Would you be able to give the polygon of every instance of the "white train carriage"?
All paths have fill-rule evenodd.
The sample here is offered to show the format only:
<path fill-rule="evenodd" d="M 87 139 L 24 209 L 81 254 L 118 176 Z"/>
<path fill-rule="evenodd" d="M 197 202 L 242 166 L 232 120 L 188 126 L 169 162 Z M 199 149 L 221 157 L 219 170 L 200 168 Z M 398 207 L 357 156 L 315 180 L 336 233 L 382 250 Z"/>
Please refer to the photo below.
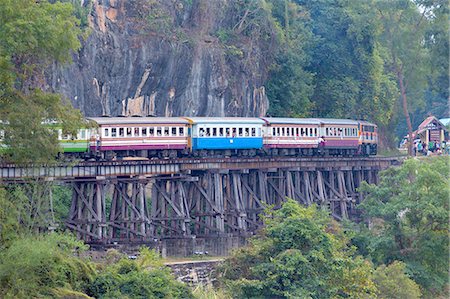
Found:
<path fill-rule="evenodd" d="M 264 129 L 264 148 L 267 153 L 275 155 L 279 154 L 284 155 L 312 155 L 316 153 L 318 148 L 320 129 L 320 121 L 316 119 L 282 118 L 260 118 L 266 122 Z"/>
<path fill-rule="evenodd" d="M 98 126 L 92 136 L 90 143 L 90 148 L 91 152 L 99 153 L 105 157 L 105 154 L 119 156 L 132 156 L 149 157 L 155 156 L 164 157 L 176 157 L 179 152 L 187 153 L 188 149 L 188 133 L 189 123 L 186 119 L 173 117 L 96 117 L 94 118 L 88 118 L 88 120 L 95 122 Z"/>

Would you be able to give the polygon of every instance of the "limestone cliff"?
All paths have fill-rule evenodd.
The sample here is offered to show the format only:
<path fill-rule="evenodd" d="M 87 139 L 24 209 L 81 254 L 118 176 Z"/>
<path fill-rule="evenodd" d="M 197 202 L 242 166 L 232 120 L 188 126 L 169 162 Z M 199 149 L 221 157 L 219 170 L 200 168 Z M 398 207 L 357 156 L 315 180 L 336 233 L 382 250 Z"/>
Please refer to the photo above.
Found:
<path fill-rule="evenodd" d="M 74 54 L 73 63 L 67 66 L 53 66 L 48 85 L 49 89 L 62 93 L 87 116 L 123 114 L 127 115 L 188 116 L 263 116 L 269 107 L 264 87 L 271 61 L 275 36 L 269 35 L 241 34 L 250 24 L 249 11 L 239 8 L 239 1 L 221 0 L 96 0 L 80 2 L 88 9 L 89 35 L 78 52 Z M 233 43 L 227 43 L 224 34 L 234 34 Z"/>

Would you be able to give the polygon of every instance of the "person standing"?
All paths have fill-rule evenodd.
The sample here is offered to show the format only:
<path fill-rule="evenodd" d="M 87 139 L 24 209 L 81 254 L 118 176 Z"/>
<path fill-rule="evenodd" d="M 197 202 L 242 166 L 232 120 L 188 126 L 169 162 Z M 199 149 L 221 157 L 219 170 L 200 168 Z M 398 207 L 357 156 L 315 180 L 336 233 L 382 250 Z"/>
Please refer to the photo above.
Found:
<path fill-rule="evenodd" d="M 417 144 L 417 153 L 419 154 L 423 154 L 423 145 L 421 139 Z"/>

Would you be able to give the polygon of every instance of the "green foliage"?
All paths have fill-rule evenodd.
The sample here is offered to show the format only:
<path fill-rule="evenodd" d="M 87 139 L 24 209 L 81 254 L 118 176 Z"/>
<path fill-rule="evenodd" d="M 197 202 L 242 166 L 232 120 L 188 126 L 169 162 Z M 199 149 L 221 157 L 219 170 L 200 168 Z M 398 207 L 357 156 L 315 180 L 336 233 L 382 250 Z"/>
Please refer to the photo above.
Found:
<path fill-rule="evenodd" d="M 163 266 L 159 256 L 153 251 L 146 248 L 142 248 L 137 260 L 131 260 L 123 258 L 118 261 L 103 268 L 90 286 L 88 294 L 96 298 L 193 298 L 192 294 L 186 286 L 174 280 L 168 268 Z"/>
<path fill-rule="evenodd" d="M 361 205 L 365 220 L 371 223 L 370 231 L 364 227 L 365 237 L 359 237 L 359 245 L 365 249 L 376 264 L 389 264 L 396 260 L 403 261 L 409 274 L 427 293 L 432 294 L 443 292 L 448 284 L 449 266 L 448 246 L 449 242 L 449 213 L 449 196 L 450 192 L 449 179 L 448 157 L 438 157 L 421 160 L 413 159 L 406 160 L 402 166 L 397 168 L 391 168 L 381 174 L 381 180 L 379 185 L 366 185 L 360 188 L 362 192 L 367 192 L 368 196 Z"/>
<path fill-rule="evenodd" d="M 5 0 L 0 7 L 0 35 L 2 39 L 0 46 L 0 77 L 2 81 L 0 85 L 0 109 L 1 129 L 5 131 L 5 138 L 4 143 L 8 148 L 5 158 L 17 162 L 44 162 L 54 159 L 59 149 L 55 133 L 42 123 L 46 121 L 57 121 L 66 132 L 73 132 L 81 123 L 81 114 L 69 105 L 61 102 L 60 96 L 42 91 L 45 80 L 44 75 L 46 68 L 53 62 L 63 63 L 71 60 L 71 50 L 76 50 L 81 46 L 77 36 L 80 36 L 79 21 L 73 14 L 73 9 L 70 3 L 56 2 L 52 4 L 47 1 L 22 0 L 16 1 Z"/>
<path fill-rule="evenodd" d="M 450 112 L 448 103 L 449 93 L 449 43 L 448 39 L 449 25 L 448 21 L 449 17 L 449 9 L 447 1 L 442 0 L 429 3 L 425 3 L 425 9 L 432 9 L 432 16 L 428 18 L 429 22 L 425 32 L 426 40 L 426 47 L 429 51 L 430 71 L 427 75 L 428 92 L 425 99 L 426 103 L 425 113 L 430 112 L 439 118 L 449 116 Z"/>
<path fill-rule="evenodd" d="M 378 294 L 377 298 L 384 299 L 400 299 L 404 298 L 413 299 L 417 299 L 421 298 L 421 292 L 419 286 L 405 274 L 405 264 L 401 262 L 396 261 L 388 266 L 382 265 L 378 267 L 374 273 L 374 282 L 377 284 Z"/>
<path fill-rule="evenodd" d="M 146 12 L 146 30 L 157 33 L 163 36 L 170 34 L 175 28 L 174 27 L 173 21 L 169 11 L 161 2 L 154 0 L 150 0 L 143 3 L 143 9 L 138 9 Z"/>
<path fill-rule="evenodd" d="M 275 62 L 270 73 L 270 79 L 267 84 L 267 94 L 272 103 L 268 112 L 270 115 L 277 116 L 305 117 L 310 115 L 313 105 L 310 100 L 313 90 L 313 74 L 305 69 L 310 64 L 310 55 L 307 50 L 310 50 L 312 39 L 312 33 L 305 25 L 308 19 L 307 14 L 302 7 L 289 1 L 274 1 L 272 14 L 279 24 L 284 24 L 284 29 L 282 37 L 283 42 L 275 58 Z"/>
<path fill-rule="evenodd" d="M 0 253 L 0 297 L 5 298 L 38 298 L 52 297 L 63 294 L 78 294 L 88 297 L 82 293 L 93 278 L 94 270 L 91 264 L 75 256 L 74 253 L 79 252 L 87 248 L 82 242 L 76 241 L 74 237 L 68 235 L 52 234 L 45 236 L 33 236 L 21 238 L 13 241 L 9 247 Z"/>
<path fill-rule="evenodd" d="M 0 190 L 0 251 L 4 249 L 8 245 L 15 239 L 17 238 L 22 228 L 19 221 L 19 217 L 18 206 L 20 206 L 20 203 L 10 201 L 6 195 L 6 191 L 2 188 Z"/>
<path fill-rule="evenodd" d="M 61 226 L 68 217 L 72 199 L 72 190 L 68 186 L 60 185 L 53 185 L 52 188 L 53 202 L 53 206 L 55 218 L 55 222 Z"/>
<path fill-rule="evenodd" d="M 259 237 L 252 240 L 249 246 L 238 250 L 229 258 L 225 262 L 219 272 L 223 273 L 222 282 L 231 289 L 230 293 L 236 298 L 355 298 L 374 298 L 376 289 L 371 277 L 371 265 L 360 257 L 354 255 L 354 249 L 348 245 L 348 239 L 338 224 L 322 211 L 318 210 L 313 206 L 306 208 L 289 199 L 280 210 L 274 212 L 266 221 L 266 228 Z"/>

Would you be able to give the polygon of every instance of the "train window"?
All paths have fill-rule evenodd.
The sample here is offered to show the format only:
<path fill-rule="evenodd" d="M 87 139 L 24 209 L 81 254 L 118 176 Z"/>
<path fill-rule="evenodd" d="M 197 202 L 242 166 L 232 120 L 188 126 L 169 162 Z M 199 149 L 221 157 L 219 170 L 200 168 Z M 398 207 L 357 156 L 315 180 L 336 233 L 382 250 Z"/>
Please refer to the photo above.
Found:
<path fill-rule="evenodd" d="M 309 128 L 309 135 L 310 137 L 313 136 L 313 129 L 311 128 Z"/>
<path fill-rule="evenodd" d="M 254 137 L 256 136 L 256 129 L 254 128 L 252 128 L 251 132 L 251 136 Z"/>
<path fill-rule="evenodd" d="M 247 138 L 250 134 L 250 128 L 246 128 L 244 129 L 245 135 Z"/>
<path fill-rule="evenodd" d="M 169 136 L 170 131 L 169 128 L 170 127 L 164 127 L 164 136 Z"/>
<path fill-rule="evenodd" d="M 150 127 L 149 130 L 149 136 L 154 136 L 155 135 L 155 131 L 154 127 Z"/>
<path fill-rule="evenodd" d="M 140 128 L 136 127 L 134 129 L 134 136 L 139 137 L 140 135 Z"/>
<path fill-rule="evenodd" d="M 217 137 L 217 128 L 213 128 L 212 131 L 212 136 Z"/>
<path fill-rule="evenodd" d="M 278 126 L 276 129 L 276 136 L 280 136 L 280 132 L 281 130 Z"/>
<path fill-rule="evenodd" d="M 242 137 L 243 135 L 243 128 L 238 128 L 238 131 L 239 135 L 237 136 Z"/>
<path fill-rule="evenodd" d="M 290 128 L 286 128 L 286 135 L 284 136 L 290 136 Z"/>
<path fill-rule="evenodd" d="M 219 128 L 218 132 L 219 130 L 219 136 L 222 137 L 224 136 L 224 128 Z"/>
<path fill-rule="evenodd" d="M 206 136 L 209 136 L 207 137 L 211 136 L 211 129 L 210 128 L 206 128 Z"/>
<path fill-rule="evenodd" d="M 329 136 L 329 128 L 326 128 L 326 136 Z"/>
<path fill-rule="evenodd" d="M 272 136 L 276 136 L 276 128 L 272 128 Z"/>
<path fill-rule="evenodd" d="M 142 128 L 141 132 L 143 137 L 146 137 L 147 135 L 147 128 Z"/>
<path fill-rule="evenodd" d="M 132 128 L 128 127 L 127 129 L 126 127 L 126 136 L 128 137 L 132 136 Z"/>
<path fill-rule="evenodd" d="M 305 134 L 305 129 L 303 128 L 301 128 L 300 131 L 302 138 Z"/>
<path fill-rule="evenodd" d="M 111 131 L 111 137 L 117 137 L 117 129 L 116 128 L 112 128 Z"/>
<path fill-rule="evenodd" d="M 124 128 L 119 128 L 119 137 L 124 137 Z"/>
<path fill-rule="evenodd" d="M 287 136 L 285 135 L 286 133 L 285 132 L 285 128 L 281 128 L 281 136 Z"/>
<path fill-rule="evenodd" d="M 170 136 L 177 136 L 177 127 L 172 127 L 171 132 L 172 135 Z"/>
<path fill-rule="evenodd" d="M 156 135 L 158 136 L 162 136 L 162 128 L 160 127 L 156 127 Z"/>
<path fill-rule="evenodd" d="M 295 136 L 297 136 L 298 138 L 299 134 L 299 129 L 297 126 L 295 129 Z"/>
<path fill-rule="evenodd" d="M 110 129 L 106 128 L 104 130 L 104 136 L 107 137 L 109 136 L 109 130 Z"/>
<path fill-rule="evenodd" d="M 180 136 L 184 136 L 184 127 L 180 127 L 179 130 L 179 134 Z"/>

